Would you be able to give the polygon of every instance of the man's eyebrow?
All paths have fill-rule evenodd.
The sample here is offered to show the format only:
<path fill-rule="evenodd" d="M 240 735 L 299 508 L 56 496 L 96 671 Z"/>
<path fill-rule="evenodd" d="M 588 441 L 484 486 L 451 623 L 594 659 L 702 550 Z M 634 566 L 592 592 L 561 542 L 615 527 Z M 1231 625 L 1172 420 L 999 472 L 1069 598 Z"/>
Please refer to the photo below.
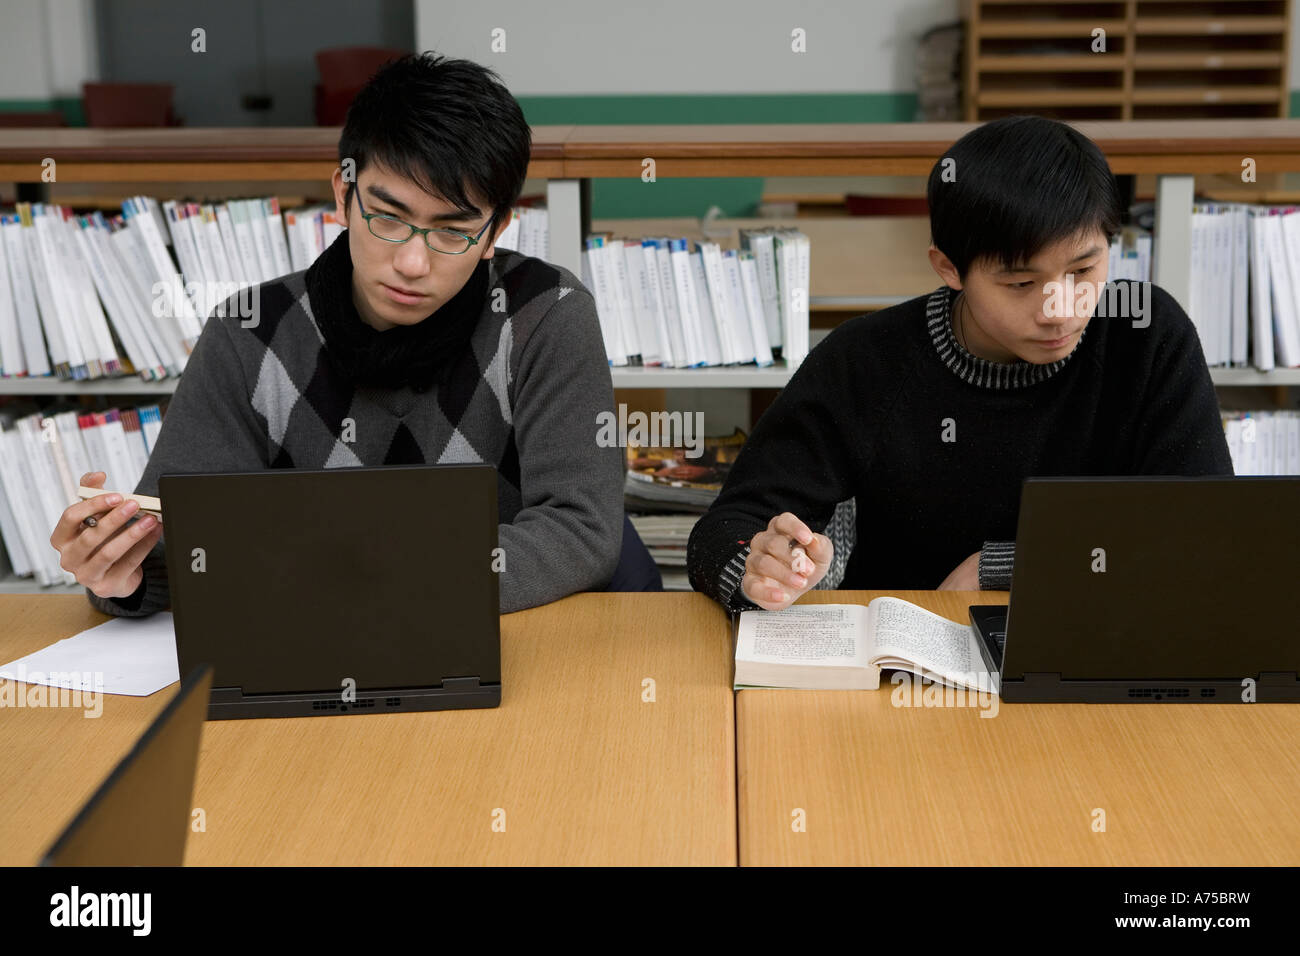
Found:
<path fill-rule="evenodd" d="M 415 211 L 394 196 L 381 185 L 369 185 L 366 190 L 376 199 L 394 208 L 408 217 L 415 215 Z M 474 207 L 458 210 L 454 213 L 433 217 L 431 221 L 436 222 L 459 222 L 473 219 L 481 215 L 481 211 Z"/>
<path fill-rule="evenodd" d="M 994 273 L 1000 276 L 1027 273 L 1032 273 L 1037 271 L 1032 265 L 1028 264 L 1018 268 L 1003 268 Z M 1091 258 L 1102 252 L 1101 246 L 1095 246 L 1070 261 L 1069 266 Z"/>

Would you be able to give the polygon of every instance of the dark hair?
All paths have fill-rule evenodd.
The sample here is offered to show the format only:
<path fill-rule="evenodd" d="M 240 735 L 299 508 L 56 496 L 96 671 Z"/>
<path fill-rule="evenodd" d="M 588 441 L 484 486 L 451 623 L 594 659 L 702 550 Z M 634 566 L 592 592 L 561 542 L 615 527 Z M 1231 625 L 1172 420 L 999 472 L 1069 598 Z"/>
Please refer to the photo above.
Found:
<path fill-rule="evenodd" d="M 339 143 L 339 160 L 354 159 L 357 178 L 370 163 L 379 163 L 418 183 L 427 193 L 440 196 L 466 212 L 475 207 L 466 192 L 466 183 L 488 202 L 498 223 L 520 197 L 531 153 L 531 132 L 519 105 L 495 72 L 468 60 L 447 58 L 427 51 L 389 61 L 375 73 L 349 106 Z M 346 203 L 350 202 L 357 183 L 348 184 Z"/>
<path fill-rule="evenodd" d="M 1119 232 L 1124 210 L 1118 186 L 1103 153 L 1090 139 L 1064 123 L 1037 116 L 1010 116 L 985 123 L 958 139 L 931 169 L 927 190 L 933 244 L 954 264 L 963 279 L 974 262 L 985 257 L 1011 269 L 1026 263 L 1045 246 L 1099 227 L 1109 241 Z M 950 181 L 942 180 L 947 158 L 956 161 Z"/>

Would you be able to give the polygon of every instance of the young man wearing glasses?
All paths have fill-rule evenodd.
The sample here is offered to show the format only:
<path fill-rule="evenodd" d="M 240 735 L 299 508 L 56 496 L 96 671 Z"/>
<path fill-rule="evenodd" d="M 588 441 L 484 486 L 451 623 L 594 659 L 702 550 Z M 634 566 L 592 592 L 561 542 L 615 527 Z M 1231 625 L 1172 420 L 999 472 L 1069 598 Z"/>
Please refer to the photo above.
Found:
<path fill-rule="evenodd" d="M 156 495 L 159 474 L 436 463 L 490 463 L 498 470 L 499 538 L 506 562 L 499 593 L 502 613 L 543 604 L 581 590 L 654 588 L 656 581 L 611 580 L 630 565 L 655 574 L 643 547 L 619 565 L 624 526 L 622 452 L 597 445 L 597 414 L 613 408 L 613 393 L 593 298 L 572 272 L 495 246 L 522 189 L 530 156 L 531 132 L 516 101 L 489 69 L 424 53 L 392 62 L 378 72 L 352 103 L 340 140 L 339 161 L 332 181 L 338 219 L 348 227 L 309 269 L 258 286 L 253 320 L 218 310 L 208 319 L 168 408 L 160 434 L 136 493 Z M 99 610 L 119 616 L 143 616 L 169 604 L 161 528 L 150 518 L 132 522 L 133 502 L 115 503 L 103 495 L 66 510 L 51 540 Z M 412 501 L 412 517 L 430 521 L 430 549 L 448 546 L 438 538 L 436 510 Z M 81 479 L 102 488 L 102 472 Z"/>

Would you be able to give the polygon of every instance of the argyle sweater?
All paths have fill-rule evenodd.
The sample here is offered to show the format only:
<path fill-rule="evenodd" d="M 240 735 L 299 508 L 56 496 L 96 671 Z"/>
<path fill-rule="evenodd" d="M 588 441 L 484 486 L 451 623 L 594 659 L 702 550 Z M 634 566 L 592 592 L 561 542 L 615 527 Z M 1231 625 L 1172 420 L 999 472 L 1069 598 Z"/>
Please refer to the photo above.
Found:
<path fill-rule="evenodd" d="M 695 526 L 687 546 L 691 585 L 734 611 L 754 607 L 741 590 L 750 540 L 778 514 L 791 511 L 815 531 L 823 531 L 839 501 L 856 499 L 856 542 L 838 586 L 851 589 L 935 589 L 968 556 L 978 551 L 980 588 L 1009 588 L 1021 486 L 1029 476 L 1147 475 L 1232 475 L 1232 469 L 1216 397 L 1194 326 L 1169 293 L 1151 284 L 1144 329 L 1130 318 L 1107 318 L 1105 295 L 1071 354 L 1051 364 L 997 363 L 971 355 L 956 341 L 950 324 L 955 291 L 946 286 L 888 309 L 847 320 L 812 350 L 743 446 L 716 501 Z"/>
<path fill-rule="evenodd" d="M 491 463 L 498 471 L 499 544 L 507 558 L 500 579 L 500 610 L 505 613 L 546 603 L 578 591 L 600 589 L 612 578 L 621 548 L 623 459 L 619 448 L 597 446 L 597 414 L 613 408 L 613 390 L 592 295 L 567 269 L 499 248 L 490 265 L 488 290 L 466 354 L 446 383 L 425 391 L 349 384 L 331 366 L 302 271 L 260 285 L 258 322 L 245 329 L 238 314 L 210 316 L 180 378 L 136 493 L 157 496 L 160 474 L 435 463 Z M 144 616 L 170 606 L 164 536 L 142 563 L 144 580 L 131 598 L 105 599 L 86 591 L 96 609 L 118 616 Z"/>

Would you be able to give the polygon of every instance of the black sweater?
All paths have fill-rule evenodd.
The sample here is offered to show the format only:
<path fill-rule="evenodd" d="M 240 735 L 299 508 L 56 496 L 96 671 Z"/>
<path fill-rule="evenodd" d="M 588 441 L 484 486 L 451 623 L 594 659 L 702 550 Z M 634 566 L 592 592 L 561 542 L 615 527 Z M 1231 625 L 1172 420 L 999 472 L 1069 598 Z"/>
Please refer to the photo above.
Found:
<path fill-rule="evenodd" d="M 847 320 L 813 349 L 745 443 L 717 500 L 696 525 L 689 540 L 688 565 L 692 586 L 733 609 L 752 606 L 738 588 L 750 539 L 784 510 L 795 514 L 815 531 L 823 531 L 838 501 L 857 497 L 857 541 L 839 587 L 851 589 L 935 589 L 968 555 L 981 550 L 981 587 L 1009 587 L 1011 544 L 1014 540 L 1022 482 L 1029 476 L 1143 475 L 1231 475 L 1232 469 L 1216 396 L 1194 327 L 1175 299 L 1153 284 L 1143 321 L 1107 317 L 1103 299 L 1072 354 L 1052 365 L 999 364 L 971 356 L 953 338 L 949 318 L 955 292 L 945 287 L 893 307 Z M 985 558 L 1001 572 L 985 574 Z"/>

